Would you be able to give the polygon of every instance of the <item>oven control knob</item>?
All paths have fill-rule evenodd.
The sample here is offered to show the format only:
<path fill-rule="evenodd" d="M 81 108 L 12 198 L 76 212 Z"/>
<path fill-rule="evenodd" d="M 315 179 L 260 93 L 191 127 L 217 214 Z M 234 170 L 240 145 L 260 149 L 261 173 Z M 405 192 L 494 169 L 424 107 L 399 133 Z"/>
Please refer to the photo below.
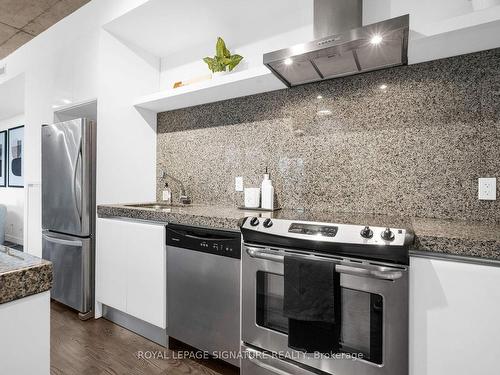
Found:
<path fill-rule="evenodd" d="M 368 227 L 370 226 L 366 226 L 361 230 L 360 235 L 361 233 L 361 237 L 368 239 L 373 237 L 373 231 Z"/>
<path fill-rule="evenodd" d="M 395 235 L 394 234 L 390 229 L 391 228 L 386 228 L 381 234 L 382 239 L 387 240 L 385 241 L 390 241 L 394 240 Z"/>
<path fill-rule="evenodd" d="M 263 226 L 266 228 L 270 228 L 273 224 L 272 220 L 269 218 L 268 218 L 263 222 Z"/>
<path fill-rule="evenodd" d="M 259 219 L 256 217 L 252 217 L 250 221 L 250 225 L 253 226 L 257 226 L 259 223 Z"/>

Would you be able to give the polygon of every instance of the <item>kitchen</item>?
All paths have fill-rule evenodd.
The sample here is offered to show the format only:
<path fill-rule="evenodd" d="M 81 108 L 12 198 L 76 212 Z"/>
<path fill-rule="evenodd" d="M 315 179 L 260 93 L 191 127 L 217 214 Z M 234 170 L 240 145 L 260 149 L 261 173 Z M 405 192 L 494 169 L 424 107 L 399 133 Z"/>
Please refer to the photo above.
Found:
<path fill-rule="evenodd" d="M 0 61 L 6 73 L 0 77 L 0 93 L 7 99 L 14 84 L 21 88 L 20 109 L 0 111 L 11 127 L 24 124 L 24 254 L 5 250 L 17 256 L 35 256 L 52 262 L 51 308 L 50 312 L 45 272 L 37 288 L 1 305 L 8 314 L 10 303 L 44 295 L 43 317 L 27 307 L 28 319 L 45 319 L 45 329 L 39 331 L 45 363 L 34 369 L 7 367 L 9 373 L 75 373 L 113 371 L 120 373 L 175 373 L 181 369 L 194 373 L 291 374 L 415 374 L 470 373 L 478 368 L 473 358 L 482 357 L 480 374 L 497 374 L 499 294 L 493 286 L 499 280 L 500 212 L 498 205 L 499 143 L 499 5 L 493 1 L 427 3 L 383 1 L 301 1 L 227 5 L 217 1 L 218 13 L 194 0 L 170 4 L 157 0 L 128 2 L 92 0 Z M 213 55 L 218 35 L 224 38 L 229 54 L 242 57 L 232 72 L 212 72 L 202 58 Z M 64 196 L 84 196 L 75 207 L 79 225 L 88 224 L 87 232 L 67 232 L 71 220 L 57 206 Z M 77 241 L 84 262 L 62 265 L 65 241 Z M 290 298 L 299 269 L 309 269 L 306 296 Z M 306 319 L 323 322 L 311 341 L 303 329 Z M 325 43 L 310 51 L 314 40 L 326 36 L 327 55 L 321 56 Z M 72 147 L 71 129 L 86 135 Z M 76 289 L 66 274 L 87 282 Z M 61 135 L 63 150 L 49 145 Z M 85 350 L 74 343 L 83 340 L 93 343 Z M 182 21 L 187 13 L 193 18 L 191 28 Z M 324 353 L 344 355 L 348 358 L 328 358 Z M 14 350 L 1 347 L 6 359 Z M 307 310 L 307 296 L 316 302 Z M 106 347 L 104 358 L 95 350 Z M 315 64 L 304 63 L 313 54 Z M 221 358 L 209 358 L 197 349 Z M 68 161 L 58 157 L 68 151 Z"/>

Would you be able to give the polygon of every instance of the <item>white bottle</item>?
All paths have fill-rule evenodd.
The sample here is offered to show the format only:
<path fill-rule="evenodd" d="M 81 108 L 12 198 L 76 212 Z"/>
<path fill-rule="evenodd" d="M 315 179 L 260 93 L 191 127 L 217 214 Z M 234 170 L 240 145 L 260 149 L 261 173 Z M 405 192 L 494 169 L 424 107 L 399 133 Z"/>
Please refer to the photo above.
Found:
<path fill-rule="evenodd" d="M 168 183 L 165 183 L 165 186 L 162 192 L 162 199 L 165 203 L 170 204 L 171 204 L 172 194 L 171 190 L 168 185 Z"/>
<path fill-rule="evenodd" d="M 264 174 L 264 178 L 262 182 L 261 189 L 261 207 L 262 209 L 273 210 L 274 208 L 274 188 L 272 184 L 269 173 L 267 173 L 267 167 L 266 169 L 266 173 Z"/>

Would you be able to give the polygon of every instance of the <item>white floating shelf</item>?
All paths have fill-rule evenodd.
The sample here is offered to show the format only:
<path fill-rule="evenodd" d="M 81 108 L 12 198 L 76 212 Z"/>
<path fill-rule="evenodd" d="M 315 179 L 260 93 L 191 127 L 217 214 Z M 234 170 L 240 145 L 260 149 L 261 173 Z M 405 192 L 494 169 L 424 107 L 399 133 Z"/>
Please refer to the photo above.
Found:
<path fill-rule="evenodd" d="M 500 19 L 500 5 L 485 9 L 471 12 L 466 14 L 442 20 L 438 22 L 428 24 L 416 25 L 412 26 L 412 29 L 416 32 L 427 37 L 446 33 L 483 25 L 492 22 L 498 22 Z"/>
<path fill-rule="evenodd" d="M 286 88 L 286 86 L 269 71 L 264 65 L 260 67 L 233 73 L 213 79 L 174 89 L 169 89 L 139 98 L 134 104 L 135 107 L 151 110 L 157 113 L 209 103 L 266 92 Z"/>
<path fill-rule="evenodd" d="M 465 15 L 444 20 L 439 23 L 412 27 L 412 31 L 410 35 L 408 54 L 409 63 L 413 64 L 438 59 L 481 51 L 500 47 L 500 6 L 496 6 L 485 10 L 473 12 Z"/>

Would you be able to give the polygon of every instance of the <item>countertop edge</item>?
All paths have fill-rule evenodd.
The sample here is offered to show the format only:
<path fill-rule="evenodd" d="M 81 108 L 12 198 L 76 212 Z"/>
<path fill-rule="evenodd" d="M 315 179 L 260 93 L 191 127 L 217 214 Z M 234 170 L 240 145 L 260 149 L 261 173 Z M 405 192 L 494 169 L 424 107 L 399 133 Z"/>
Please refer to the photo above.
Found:
<path fill-rule="evenodd" d="M 53 268 L 52 263 L 48 262 L 43 264 L 25 267 L 0 274 L 0 304 L 8 303 L 26 297 L 36 294 L 42 293 L 51 289 L 53 278 Z"/>
<path fill-rule="evenodd" d="M 485 239 L 464 234 L 462 238 L 454 227 L 455 223 L 446 220 L 424 219 L 419 218 L 418 220 L 411 220 L 411 229 L 414 233 L 416 239 L 410 249 L 410 255 L 417 256 L 427 255 L 435 259 L 445 259 L 473 263 L 493 265 L 500 261 L 500 240 L 485 235 Z M 98 205 L 98 218 L 119 218 L 147 222 L 155 222 L 163 224 L 174 223 L 232 230 L 238 230 L 237 225 L 239 218 L 223 218 L 206 214 L 201 215 L 184 212 L 168 212 L 156 213 L 152 211 L 115 205 Z M 429 229 L 429 224 L 426 228 L 419 223 L 423 220 L 435 220 L 438 226 L 434 234 Z M 150 218 L 161 216 L 163 220 L 158 221 Z M 434 225 L 433 221 L 429 222 Z"/>
<path fill-rule="evenodd" d="M 494 259 L 476 256 L 458 255 L 450 253 L 442 253 L 423 250 L 410 250 L 409 254 L 411 258 L 412 257 L 429 259 L 436 260 L 451 261 L 461 263 L 473 264 L 494 267 L 500 267 L 500 259 Z"/>

